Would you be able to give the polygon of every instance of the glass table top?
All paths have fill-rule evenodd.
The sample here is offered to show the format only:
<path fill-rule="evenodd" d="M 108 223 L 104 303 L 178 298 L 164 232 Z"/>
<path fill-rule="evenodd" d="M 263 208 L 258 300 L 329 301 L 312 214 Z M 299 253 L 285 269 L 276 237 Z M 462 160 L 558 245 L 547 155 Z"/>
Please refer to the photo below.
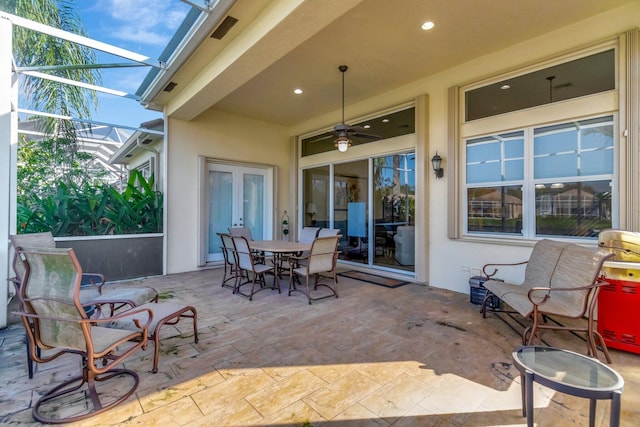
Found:
<path fill-rule="evenodd" d="M 618 373 L 606 365 L 592 358 L 576 353 L 564 350 L 547 347 L 530 346 L 521 348 L 513 353 L 514 361 L 535 374 L 559 383 L 578 388 L 603 390 L 608 389 L 615 390 L 623 387 L 624 381 Z"/>

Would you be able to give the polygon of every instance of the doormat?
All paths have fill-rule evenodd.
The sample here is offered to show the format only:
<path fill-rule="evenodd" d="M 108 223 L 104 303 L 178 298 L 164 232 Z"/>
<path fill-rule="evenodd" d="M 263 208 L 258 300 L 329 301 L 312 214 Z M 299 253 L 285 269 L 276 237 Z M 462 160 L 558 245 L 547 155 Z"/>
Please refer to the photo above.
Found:
<path fill-rule="evenodd" d="M 397 288 L 408 284 L 412 282 L 402 281 L 382 276 L 358 271 L 352 270 L 341 272 L 336 275 L 357 280 L 377 285 L 389 288 Z"/>

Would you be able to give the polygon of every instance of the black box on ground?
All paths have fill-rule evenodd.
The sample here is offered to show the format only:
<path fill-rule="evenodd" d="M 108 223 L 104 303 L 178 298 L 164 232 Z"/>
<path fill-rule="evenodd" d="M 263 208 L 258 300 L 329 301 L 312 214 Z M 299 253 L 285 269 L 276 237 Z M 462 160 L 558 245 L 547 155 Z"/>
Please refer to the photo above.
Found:
<path fill-rule="evenodd" d="M 485 276 L 473 276 L 469 279 L 470 291 L 470 304 L 481 305 L 487 293 L 488 292 L 484 286 L 485 281 L 488 280 Z M 487 308 L 494 310 L 498 310 L 501 306 L 501 302 L 498 297 L 492 296 L 487 302 Z M 496 279 L 492 278 L 491 280 L 495 280 L 502 281 L 501 279 Z"/>

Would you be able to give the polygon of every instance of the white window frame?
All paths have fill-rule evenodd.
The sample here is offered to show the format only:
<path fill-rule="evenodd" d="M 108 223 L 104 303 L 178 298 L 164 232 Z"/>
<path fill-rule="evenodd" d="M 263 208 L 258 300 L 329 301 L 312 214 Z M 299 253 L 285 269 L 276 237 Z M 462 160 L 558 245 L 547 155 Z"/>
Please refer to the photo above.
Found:
<path fill-rule="evenodd" d="M 526 177 L 533 176 L 533 145 L 527 143 L 529 136 L 527 132 L 533 133 L 533 128 L 556 123 L 561 123 L 609 115 L 613 115 L 614 129 L 614 159 L 612 183 L 612 193 L 617 197 L 612 202 L 612 226 L 617 227 L 620 221 L 620 201 L 618 196 L 619 164 L 619 92 L 620 88 L 619 75 L 619 50 L 616 38 L 551 60 L 544 61 L 522 69 L 456 88 L 452 88 L 450 95 L 451 102 L 450 117 L 455 122 L 454 131 L 450 136 L 450 152 L 449 157 L 458 159 L 456 166 L 459 178 L 451 183 L 452 195 L 455 199 L 450 199 L 449 206 L 455 213 L 456 224 L 449 224 L 449 237 L 475 240 L 480 239 L 499 240 L 532 240 L 542 238 L 535 236 L 535 190 L 532 181 L 527 181 Z M 523 226 L 522 235 L 512 234 L 468 232 L 467 223 L 466 144 L 468 140 L 484 136 L 501 134 L 525 129 L 525 181 L 523 191 Z M 615 49 L 616 73 L 616 89 L 608 91 L 475 120 L 466 122 L 464 117 L 465 107 L 465 92 L 476 88 L 541 69 L 607 50 Z M 583 238 L 575 237 L 553 236 L 559 238 L 574 240 Z M 507 185 L 501 181 L 500 185 Z"/>
<path fill-rule="evenodd" d="M 153 166 L 153 165 L 150 159 L 149 159 L 134 167 L 134 169 L 140 171 L 142 174 L 144 178 L 148 180 L 150 176 L 154 173 Z"/>
<path fill-rule="evenodd" d="M 482 136 L 463 139 L 460 151 L 462 155 L 461 168 L 462 173 L 461 186 L 463 232 L 465 236 L 475 236 L 494 237 L 505 236 L 518 239 L 538 239 L 548 237 L 556 239 L 584 239 L 584 237 L 576 236 L 554 236 L 536 235 L 536 197 L 535 193 L 536 185 L 542 181 L 546 183 L 563 182 L 582 182 L 611 180 L 612 227 L 617 227 L 617 219 L 619 215 L 619 200 L 617 188 L 615 159 L 618 145 L 614 135 L 614 162 L 612 174 L 605 174 L 563 177 L 553 177 L 545 179 L 534 178 L 534 169 L 534 129 L 551 125 L 568 123 L 564 120 L 556 123 L 549 123 L 531 126 L 518 130 L 523 132 L 524 146 L 524 179 L 500 181 L 490 181 L 478 183 L 467 183 L 466 174 L 466 145 L 468 141 Z M 495 232 L 468 232 L 468 189 L 473 188 L 518 186 L 522 185 L 522 234 Z M 618 135 L 617 114 L 609 114 L 605 113 L 591 117 L 577 118 L 568 122 L 611 116 L 613 124 L 613 134 Z"/>

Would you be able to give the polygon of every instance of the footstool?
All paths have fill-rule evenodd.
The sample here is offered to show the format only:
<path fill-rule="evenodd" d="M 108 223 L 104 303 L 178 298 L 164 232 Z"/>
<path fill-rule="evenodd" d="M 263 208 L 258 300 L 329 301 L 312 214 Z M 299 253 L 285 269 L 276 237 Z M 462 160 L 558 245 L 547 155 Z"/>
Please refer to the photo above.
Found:
<path fill-rule="evenodd" d="M 159 344 L 160 340 L 160 331 L 163 325 L 174 325 L 178 323 L 182 317 L 193 318 L 194 343 L 198 343 L 197 318 L 197 311 L 194 307 L 182 305 L 177 303 L 165 302 L 156 303 L 150 302 L 136 307 L 136 309 L 145 308 L 152 309 L 153 317 L 148 329 L 148 338 L 154 341 L 154 356 L 152 373 L 157 373 L 158 369 Z M 132 328 L 135 326 L 131 319 L 138 319 L 141 324 L 146 322 L 147 316 L 144 312 L 126 319 L 121 319 L 115 322 L 120 327 Z"/>

